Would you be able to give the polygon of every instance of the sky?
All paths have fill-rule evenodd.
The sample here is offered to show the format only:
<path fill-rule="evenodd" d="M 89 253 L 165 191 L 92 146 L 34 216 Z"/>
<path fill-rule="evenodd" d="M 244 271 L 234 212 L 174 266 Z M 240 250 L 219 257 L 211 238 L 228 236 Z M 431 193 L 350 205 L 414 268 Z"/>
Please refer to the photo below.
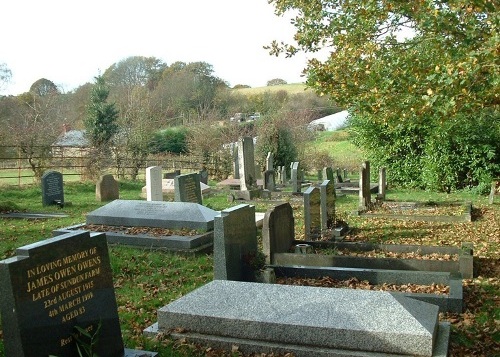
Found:
<path fill-rule="evenodd" d="M 305 55 L 291 58 L 271 56 L 263 47 L 273 40 L 291 42 L 295 32 L 289 17 L 279 17 L 274 14 L 274 7 L 265 0 L 143 0 L 139 1 L 125 0 L 26 0 L 22 1 L 7 1 L 1 5 L 2 12 L 0 27 L 2 38 L 0 45 L 0 63 L 5 63 L 12 73 L 11 82 L 0 91 L 4 95 L 17 95 L 27 91 L 37 79 L 46 78 L 60 87 L 63 92 L 68 92 L 86 83 L 91 82 L 113 64 L 132 56 L 156 57 L 168 65 L 178 61 L 187 63 L 201 61 L 211 64 L 214 70 L 214 75 L 228 82 L 231 87 L 237 84 L 244 84 L 253 87 L 265 86 L 270 79 L 280 78 L 289 83 L 297 83 L 306 81 L 301 75 L 307 60 Z"/>

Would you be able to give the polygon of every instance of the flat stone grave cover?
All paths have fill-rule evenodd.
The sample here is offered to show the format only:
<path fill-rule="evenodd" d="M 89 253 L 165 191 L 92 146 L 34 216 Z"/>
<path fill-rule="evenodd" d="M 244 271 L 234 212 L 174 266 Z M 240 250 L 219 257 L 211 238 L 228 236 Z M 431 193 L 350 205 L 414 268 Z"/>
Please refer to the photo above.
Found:
<path fill-rule="evenodd" d="M 216 280 L 188 294 L 158 310 L 158 329 L 162 331 L 176 328 L 180 328 L 196 334 L 216 335 L 233 338 L 298 345 L 313 346 L 317 348 L 354 350 L 407 355 L 432 356 L 438 328 L 438 306 L 387 292 L 268 284 Z"/>
<path fill-rule="evenodd" d="M 91 235 L 86 231 L 59 236 L 21 247 L 16 250 L 16 256 L 0 261 L 0 298 L 5 356 L 78 356 L 75 338 L 76 326 L 86 330 L 92 335 L 96 332 L 100 323 L 99 339 L 94 351 L 100 356 L 123 357 L 124 349 L 122 340 L 106 239 L 104 234 Z"/>
<path fill-rule="evenodd" d="M 186 202 L 140 201 L 142 200 L 115 200 L 89 213 L 86 218 L 86 224 L 96 224 L 116 226 L 122 226 L 151 227 L 177 229 L 187 228 L 208 231 L 213 230 L 214 226 L 214 217 L 220 213 L 196 203 Z"/>

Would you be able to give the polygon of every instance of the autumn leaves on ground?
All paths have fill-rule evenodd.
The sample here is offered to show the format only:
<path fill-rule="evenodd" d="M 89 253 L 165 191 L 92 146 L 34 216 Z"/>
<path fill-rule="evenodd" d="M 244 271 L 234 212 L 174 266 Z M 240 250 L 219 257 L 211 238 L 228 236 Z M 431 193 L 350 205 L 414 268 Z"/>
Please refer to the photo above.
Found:
<path fill-rule="evenodd" d="M 500 303 L 500 198 L 492 205 L 488 204 L 486 197 L 463 193 L 449 195 L 425 192 L 407 192 L 391 189 L 388 194 L 390 200 L 427 202 L 430 198 L 444 202 L 473 201 L 473 222 L 430 222 L 358 217 L 351 214 L 357 206 L 358 196 L 348 196 L 338 197 L 336 210 L 339 218 L 349 224 L 351 231 L 345 240 L 383 243 L 461 246 L 462 242 L 472 242 L 474 246 L 474 279 L 463 280 L 464 310 L 459 314 L 443 313 L 439 318 L 449 321 L 452 327 L 448 356 L 479 356 L 490 357 L 500 354 Z M 157 320 L 156 315 L 158 309 L 163 306 L 213 279 L 213 258 L 211 254 L 192 257 L 184 257 L 158 251 L 118 246 L 110 246 L 110 256 L 121 327 L 126 347 L 160 352 L 158 356 L 242 356 L 236 345 L 232 352 L 194 346 L 184 341 L 173 341 L 164 335 L 152 340 L 145 338 L 142 332 Z M 4 259 L 14 254 L 14 248 L 50 237 L 53 229 L 84 222 L 86 214 L 102 205 L 92 199 L 95 187 L 89 184 L 67 184 L 66 191 L 74 205 L 62 209 L 69 217 L 50 220 L 25 221 L 0 219 L 0 257 Z M 300 279 L 278 282 L 284 283 L 346 288 L 361 288 L 375 290 L 398 290 L 446 294 L 448 287 L 439 285 L 419 286 L 408 284 L 401 286 L 380 285 L 372 286 L 366 282 L 353 279 L 338 282 L 328 277 L 314 280 Z M 21 209 L 41 211 L 38 188 L 4 189 L 0 201 L 8 197 Z M 204 199 L 204 203 L 217 211 L 239 203 L 227 203 L 227 193 L 214 191 L 213 195 Z M 296 225 L 296 238 L 303 236 L 303 208 L 299 200 L 291 199 Z M 121 190 L 120 195 L 125 199 L 139 199 L 141 183 L 129 186 L 130 190 Z M 451 256 L 413 256 L 412 259 L 457 259 Z M 455 215 L 458 208 L 450 206 L 450 210 L 440 209 L 436 214 Z M 264 212 L 270 205 L 263 201 L 255 203 L 258 211 Z M 349 254 L 337 250 L 334 254 Z M 369 252 L 365 254 L 379 254 L 379 252 Z M 0 340 L 0 356 L 3 345 Z"/>

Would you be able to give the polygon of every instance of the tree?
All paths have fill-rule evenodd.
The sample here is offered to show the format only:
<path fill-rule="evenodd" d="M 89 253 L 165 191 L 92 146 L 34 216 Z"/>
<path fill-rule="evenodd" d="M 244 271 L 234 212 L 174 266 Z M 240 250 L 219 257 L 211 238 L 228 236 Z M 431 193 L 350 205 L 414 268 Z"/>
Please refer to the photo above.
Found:
<path fill-rule="evenodd" d="M 161 60 L 154 57 L 132 56 L 114 64 L 107 69 L 103 75 L 107 83 L 110 87 L 121 86 L 128 88 L 130 90 L 137 86 L 143 86 L 151 90 L 155 88 L 161 78 L 162 73 L 168 66 Z"/>
<path fill-rule="evenodd" d="M 118 126 L 116 122 L 118 117 L 118 112 L 115 107 L 114 103 L 108 103 L 107 100 L 109 94 L 109 90 L 104 80 L 103 76 L 97 76 L 91 92 L 90 100 L 87 117 L 84 122 L 86 130 L 86 135 L 91 146 L 91 150 L 87 167 L 89 177 L 94 179 L 100 174 L 106 162 L 107 155 L 110 151 L 110 145 L 113 137 L 118 131 Z"/>
<path fill-rule="evenodd" d="M 51 81 L 47 79 L 43 78 L 41 78 L 33 83 L 30 88 L 29 92 L 41 97 L 44 96 L 54 94 L 60 94 L 60 92 L 57 86 Z"/>
<path fill-rule="evenodd" d="M 297 31 L 295 35 L 296 44 L 272 43 L 269 47 L 271 54 L 285 53 L 290 57 L 301 51 L 316 53 L 326 47 L 332 50 L 326 60 L 310 59 L 305 70 L 308 85 L 321 94 L 326 94 L 342 107 L 350 110 L 353 119 L 351 123 L 357 143 L 369 149 L 377 164 L 390 163 L 389 174 L 395 174 L 400 183 L 431 187 L 428 177 L 437 176 L 421 169 L 430 170 L 434 168 L 421 162 L 437 133 L 453 126 L 457 132 L 464 133 L 460 128 L 471 123 L 483 127 L 486 118 L 499 118 L 500 96 L 498 90 L 500 81 L 498 56 L 499 36 L 499 9 L 491 0 L 465 1 L 454 0 L 393 1 L 370 0 L 359 2 L 335 0 L 319 0 L 308 2 L 297 0 L 273 0 L 278 15 L 290 10 L 298 10 L 294 21 Z M 500 149 L 498 144 L 474 153 L 490 160 L 488 171 L 467 181 L 475 182 L 500 173 Z M 451 144 L 456 138 L 453 132 L 446 136 L 450 144 L 449 160 L 457 160 L 461 171 L 466 171 L 467 162 L 456 155 Z M 447 186 L 459 188 L 464 186 L 463 178 L 458 177 Z M 500 143 L 500 132 L 494 135 Z"/>
<path fill-rule="evenodd" d="M 271 86 L 284 85 L 288 83 L 284 80 L 279 78 L 275 78 L 275 79 L 270 80 L 267 82 L 267 86 Z"/>

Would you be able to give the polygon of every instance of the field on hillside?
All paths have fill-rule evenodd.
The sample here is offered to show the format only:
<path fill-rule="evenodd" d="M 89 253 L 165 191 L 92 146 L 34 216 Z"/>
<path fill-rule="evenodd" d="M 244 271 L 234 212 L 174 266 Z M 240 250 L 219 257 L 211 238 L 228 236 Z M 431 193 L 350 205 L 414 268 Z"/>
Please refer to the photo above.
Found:
<path fill-rule="evenodd" d="M 235 93 L 246 95 L 254 95 L 263 93 L 267 91 L 272 92 L 276 92 L 282 90 L 284 90 L 291 94 L 303 93 L 306 90 L 310 90 L 302 83 L 295 83 L 293 84 L 288 84 L 272 86 L 268 86 L 251 88 L 247 88 L 233 89 Z"/>

